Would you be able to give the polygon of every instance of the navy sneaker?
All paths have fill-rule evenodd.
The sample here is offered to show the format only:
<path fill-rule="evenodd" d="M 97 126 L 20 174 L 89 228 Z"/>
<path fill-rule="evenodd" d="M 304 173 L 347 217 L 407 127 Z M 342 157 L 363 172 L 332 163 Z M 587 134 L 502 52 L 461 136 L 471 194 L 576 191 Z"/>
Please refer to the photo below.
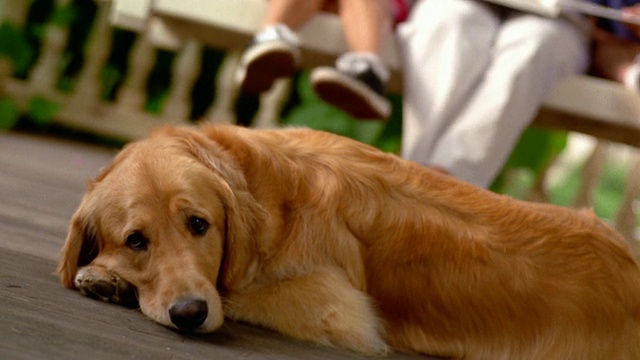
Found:
<path fill-rule="evenodd" d="M 236 73 L 236 82 L 244 93 L 259 94 L 269 90 L 277 79 L 293 76 L 299 67 L 300 59 L 300 52 L 298 48 L 298 39 L 294 32 L 282 24 L 266 27 L 255 36 L 242 55 Z"/>
<path fill-rule="evenodd" d="M 344 111 L 357 119 L 388 120 L 391 110 L 391 105 L 385 94 L 388 75 L 386 68 L 382 68 L 369 58 L 352 53 L 341 56 L 337 61 L 336 68 L 330 67 L 320 67 L 313 70 L 311 74 L 311 83 L 314 90 L 320 99 Z"/>

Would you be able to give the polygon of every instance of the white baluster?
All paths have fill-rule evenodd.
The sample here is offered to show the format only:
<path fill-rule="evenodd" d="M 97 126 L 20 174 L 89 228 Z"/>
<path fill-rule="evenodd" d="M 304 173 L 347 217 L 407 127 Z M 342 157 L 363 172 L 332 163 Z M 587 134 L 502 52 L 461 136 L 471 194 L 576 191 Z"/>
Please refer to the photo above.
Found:
<path fill-rule="evenodd" d="M 237 123 L 234 108 L 234 104 L 238 94 L 238 89 L 235 83 L 235 74 L 240 57 L 240 53 L 236 51 L 229 51 L 218 69 L 215 86 L 216 86 L 216 97 L 212 105 L 206 114 L 205 118 L 212 122 Z"/>
<path fill-rule="evenodd" d="M 140 34 L 134 44 L 129 55 L 129 60 L 127 69 L 128 73 L 123 85 L 116 96 L 116 101 L 118 105 L 123 111 L 136 110 L 141 111 L 146 101 L 146 82 L 152 69 L 156 59 L 156 53 L 146 34 Z"/>
<path fill-rule="evenodd" d="M 5 0 L 0 2 L 0 21 L 8 22 L 19 27 L 23 26 L 26 20 L 26 16 L 31 3 L 31 1 L 23 0 Z"/>
<path fill-rule="evenodd" d="M 58 68 L 59 62 L 62 56 L 68 37 L 68 27 L 64 27 L 51 23 L 45 27 L 45 36 L 41 50 L 40 57 L 34 66 L 33 70 L 29 79 L 29 84 L 32 90 L 36 93 L 45 93 L 50 92 L 54 89 L 59 77 Z M 56 8 L 60 8 L 68 5 L 69 0 L 56 0 Z"/>
<path fill-rule="evenodd" d="M 615 219 L 615 226 L 631 243 L 635 247 L 636 253 L 640 255 L 640 239 L 638 233 L 638 217 L 640 213 L 640 152 L 636 152 L 635 157 L 631 164 L 627 177 L 623 200 L 617 213 Z"/>
<path fill-rule="evenodd" d="M 594 203 L 595 190 L 600 178 L 605 163 L 607 150 L 607 143 L 602 140 L 598 140 L 591 154 L 585 164 L 581 173 L 581 184 L 577 194 L 574 198 L 572 207 L 577 208 L 584 208 L 593 207 Z"/>
<path fill-rule="evenodd" d="M 543 203 L 549 202 L 549 195 L 546 186 L 548 179 L 547 179 L 550 169 L 557 158 L 555 155 L 554 159 L 550 160 L 548 165 L 538 173 L 533 185 L 532 186 L 525 198 L 526 201 L 538 202 Z"/>
<path fill-rule="evenodd" d="M 74 95 L 74 101 L 78 101 L 85 105 L 93 103 L 99 100 L 100 94 L 100 73 L 108 57 L 111 46 L 111 27 L 108 20 L 109 16 L 109 5 L 104 3 L 99 3 L 98 9 L 91 33 L 86 46 L 85 62 L 79 76 Z"/>
<path fill-rule="evenodd" d="M 284 105 L 288 99 L 291 92 L 292 83 L 291 79 L 282 79 L 275 82 L 273 88 L 261 96 L 260 103 L 260 107 L 255 117 L 252 125 L 257 128 L 275 128 L 280 127 L 280 114 Z"/>
<path fill-rule="evenodd" d="M 172 78 L 169 96 L 163 106 L 163 116 L 171 122 L 183 122 L 188 120 L 191 110 L 191 91 L 199 73 L 201 68 L 200 63 L 201 45 L 195 41 L 191 40 L 186 42 L 175 59 L 172 71 Z"/>
<path fill-rule="evenodd" d="M 9 1 L 0 1 L 0 22 L 7 22 L 21 28 L 24 24 L 30 3 L 30 1 L 22 0 L 11 0 Z M 14 69 L 12 61 L 6 57 L 0 57 L 0 95 L 3 95 L 3 88 L 4 80 L 11 76 L 14 71 Z"/>
<path fill-rule="evenodd" d="M 5 81 L 13 74 L 14 70 L 13 64 L 10 59 L 1 56 L 0 61 L 0 96 L 4 96 L 6 91 L 5 88 Z"/>

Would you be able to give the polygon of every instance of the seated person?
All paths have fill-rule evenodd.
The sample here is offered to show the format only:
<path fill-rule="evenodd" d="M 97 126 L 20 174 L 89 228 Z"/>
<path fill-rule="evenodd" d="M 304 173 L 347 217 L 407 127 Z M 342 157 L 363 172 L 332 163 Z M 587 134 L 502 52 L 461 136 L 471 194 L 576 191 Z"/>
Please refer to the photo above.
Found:
<path fill-rule="evenodd" d="M 399 45 L 402 52 L 403 88 L 403 120 L 402 157 L 448 173 L 455 177 L 485 188 L 489 187 L 504 165 L 525 128 L 530 125 L 544 101 L 558 82 L 566 77 L 586 70 L 589 58 L 588 48 L 589 30 L 584 18 L 576 14 L 565 13 L 557 18 L 548 18 L 477 0 L 420 0 L 415 3 L 407 20 L 398 26 Z"/>
<path fill-rule="evenodd" d="M 406 0 L 336 0 L 332 1 L 320 0 L 271 0 L 261 28 L 241 57 L 240 65 L 236 77 L 243 91 L 256 94 L 269 90 L 277 78 L 293 76 L 299 65 L 300 54 L 296 32 L 319 11 L 336 11 L 341 18 L 346 38 L 350 51 L 342 55 L 337 59 L 335 67 L 318 67 L 311 72 L 311 82 L 314 89 L 321 99 L 348 113 L 356 118 L 367 119 L 388 119 L 392 107 L 385 95 L 386 82 L 389 78 L 389 72 L 380 55 L 383 40 L 391 31 L 393 19 L 392 15 L 405 16 L 408 10 Z"/>
<path fill-rule="evenodd" d="M 640 26 L 604 19 L 593 19 L 594 26 L 593 37 L 593 49 L 592 70 L 593 74 L 611 80 L 620 82 L 630 89 L 640 92 Z M 640 16 L 640 0 L 623 1 L 619 0 L 589 0 L 595 3 L 622 10 L 631 15 Z"/>

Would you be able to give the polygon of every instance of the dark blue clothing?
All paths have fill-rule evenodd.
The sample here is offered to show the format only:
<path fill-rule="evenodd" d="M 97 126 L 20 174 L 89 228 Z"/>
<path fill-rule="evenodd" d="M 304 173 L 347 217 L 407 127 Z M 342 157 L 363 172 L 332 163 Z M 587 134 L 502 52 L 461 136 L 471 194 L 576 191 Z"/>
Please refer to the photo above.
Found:
<path fill-rule="evenodd" d="M 620 38 L 624 39 L 640 41 L 640 38 L 636 37 L 627 27 L 626 25 L 620 22 L 606 19 L 600 19 L 597 26 L 603 29 L 614 34 Z M 640 0 L 589 0 L 590 2 L 606 6 L 611 8 L 620 9 L 634 5 L 640 3 Z"/>

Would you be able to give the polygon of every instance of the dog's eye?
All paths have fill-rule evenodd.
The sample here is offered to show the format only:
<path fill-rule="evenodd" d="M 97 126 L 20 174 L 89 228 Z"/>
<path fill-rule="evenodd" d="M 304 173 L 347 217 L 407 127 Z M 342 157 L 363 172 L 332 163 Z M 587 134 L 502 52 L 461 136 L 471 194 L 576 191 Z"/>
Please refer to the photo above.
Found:
<path fill-rule="evenodd" d="M 126 246 L 136 251 L 143 251 L 147 249 L 147 240 L 142 234 L 138 232 L 134 232 L 128 236 L 126 242 Z"/>
<path fill-rule="evenodd" d="M 198 236 L 204 235 L 207 231 L 209 227 L 209 223 L 205 220 L 199 217 L 195 216 L 191 216 L 189 219 L 189 226 L 194 235 L 200 235 Z"/>

